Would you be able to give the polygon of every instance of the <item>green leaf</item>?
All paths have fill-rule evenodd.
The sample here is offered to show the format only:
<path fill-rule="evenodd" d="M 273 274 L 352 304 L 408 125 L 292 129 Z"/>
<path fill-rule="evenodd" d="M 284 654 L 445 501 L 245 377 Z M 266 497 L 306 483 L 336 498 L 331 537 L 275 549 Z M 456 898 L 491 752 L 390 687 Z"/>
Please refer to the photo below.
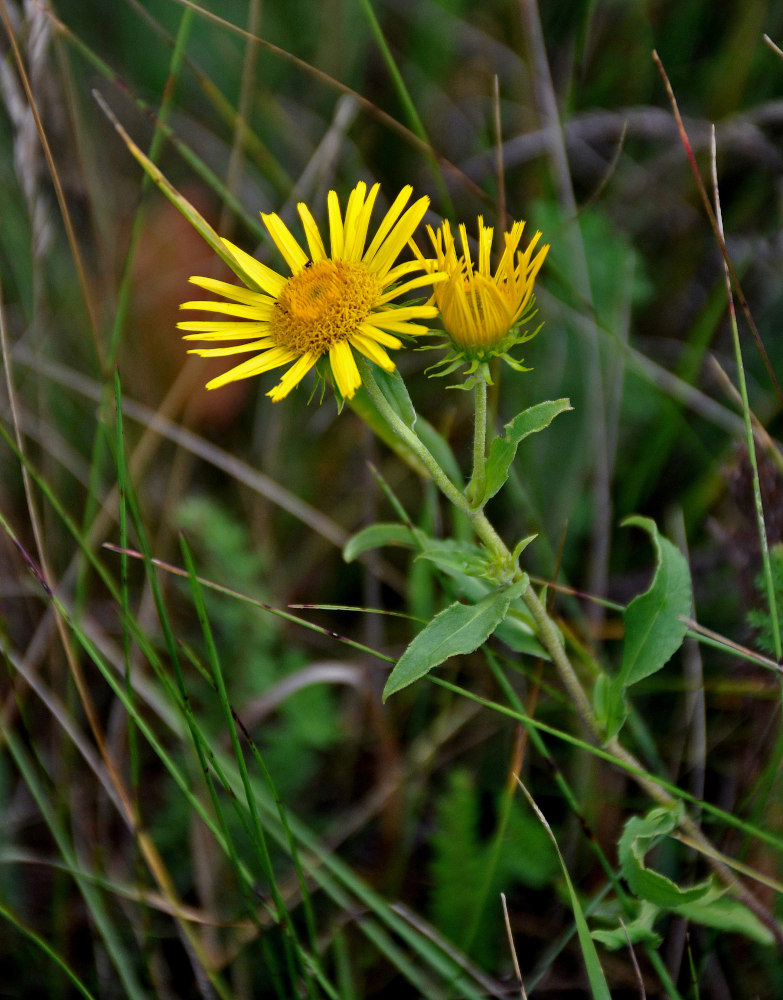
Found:
<path fill-rule="evenodd" d="M 515 565 L 525 548 L 535 540 L 538 536 L 538 534 L 532 534 L 521 539 L 516 545 L 512 553 L 512 561 Z"/>
<path fill-rule="evenodd" d="M 461 542 L 449 539 L 444 540 L 428 538 L 422 539 L 423 550 L 416 558 L 426 559 L 434 563 L 445 572 L 452 576 L 458 577 L 464 574 L 473 577 L 486 575 L 491 569 L 491 565 L 484 551 L 478 546 L 468 542 Z"/>
<path fill-rule="evenodd" d="M 742 902 L 726 895 L 727 890 L 714 886 L 703 899 L 673 908 L 673 912 L 691 921 L 715 928 L 725 932 L 740 933 L 753 940 L 766 945 L 774 945 L 774 935 Z"/>
<path fill-rule="evenodd" d="M 669 878 L 645 866 L 645 856 L 656 841 L 670 833 L 676 827 L 682 812 L 682 806 L 678 803 L 675 808 L 663 806 L 653 809 L 645 817 L 632 817 L 626 824 L 618 846 L 618 853 L 623 875 L 632 891 L 641 899 L 646 899 L 660 908 L 671 909 L 688 903 L 703 902 L 713 887 L 712 877 L 690 888 L 681 888 Z"/>
<path fill-rule="evenodd" d="M 453 604 L 435 617 L 413 640 L 395 666 L 387 681 L 383 694 L 384 701 L 391 695 L 419 679 L 452 656 L 473 652 L 491 635 L 507 614 L 511 601 L 520 595 L 529 584 L 526 576 L 512 584 L 495 590 L 475 605 Z"/>
<path fill-rule="evenodd" d="M 452 482 L 461 489 L 464 484 L 464 479 L 456 458 L 447 441 L 425 418 L 419 415 L 416 424 L 416 434 L 433 456 Z"/>
<path fill-rule="evenodd" d="M 400 373 L 396 368 L 391 372 L 387 372 L 376 365 L 372 373 L 381 392 L 389 404 L 408 427 L 413 431 L 417 418 L 417 414 Z"/>
<path fill-rule="evenodd" d="M 345 545 L 343 551 L 343 557 L 346 562 L 351 562 L 365 552 L 388 545 L 401 546 L 407 548 L 415 548 L 423 543 L 418 535 L 425 536 L 416 529 L 412 529 L 406 525 L 397 523 L 378 523 L 367 527 L 354 534 Z"/>
<path fill-rule="evenodd" d="M 690 573 L 686 560 L 675 546 L 659 534 L 656 525 L 651 519 L 636 516 L 625 519 L 623 526 L 636 525 L 648 532 L 656 548 L 657 564 L 653 580 L 648 590 L 631 601 L 624 611 L 625 637 L 621 667 L 616 678 L 600 676 L 593 692 L 593 702 L 598 720 L 607 740 L 617 735 L 627 719 L 626 689 L 632 684 L 660 670 L 682 643 L 688 627 L 682 619 L 691 614 L 692 600 Z"/>
<path fill-rule="evenodd" d="M 644 863 L 646 854 L 660 837 L 667 836 L 676 826 L 682 813 L 682 805 L 678 803 L 676 807 L 657 807 L 643 817 L 633 817 L 627 822 L 619 842 L 618 851 L 623 876 L 631 889 L 642 902 L 638 917 L 628 926 L 629 934 L 638 921 L 640 928 L 653 926 L 645 906 L 650 906 L 657 910 L 667 910 L 693 922 L 716 928 L 724 932 L 740 933 L 762 944 L 774 945 L 774 935 L 742 902 L 727 895 L 727 890 L 715 884 L 711 877 L 694 886 L 683 888 L 661 874 L 646 867 Z M 595 932 L 594 936 L 610 947 L 617 947 L 624 942 L 620 931 Z M 616 944 L 610 943 L 609 935 L 616 935 Z M 644 939 L 631 937 L 632 943 Z"/>
<path fill-rule="evenodd" d="M 547 427 L 559 413 L 572 409 L 569 399 L 542 402 L 522 412 L 506 425 L 504 436 L 495 438 L 491 443 L 485 469 L 486 483 L 481 503 L 485 503 L 500 490 L 506 481 L 509 469 L 515 457 L 518 445 L 526 437 Z"/>
<path fill-rule="evenodd" d="M 660 535 L 652 519 L 636 516 L 625 519 L 623 526 L 635 525 L 648 532 L 656 548 L 657 565 L 653 581 L 647 592 L 634 598 L 624 611 L 625 639 L 619 679 L 621 684 L 626 687 L 656 672 L 662 668 L 681 644 L 688 628 L 681 618 L 691 615 L 692 597 L 690 574 L 687 562 L 676 546 Z"/>
<path fill-rule="evenodd" d="M 617 734 L 625 723 L 628 713 L 628 708 L 624 694 L 624 688 L 617 678 L 610 678 L 607 674 L 603 673 L 598 676 L 593 693 L 593 706 L 600 729 L 607 734 L 607 739 Z"/>
<path fill-rule="evenodd" d="M 527 610 L 521 602 L 513 602 L 506 617 L 500 624 L 494 633 L 495 637 L 507 645 L 515 652 L 547 660 L 551 657 L 536 638 L 534 626 Z"/>
<path fill-rule="evenodd" d="M 642 944 L 658 947 L 661 942 L 661 937 L 652 929 L 655 921 L 660 914 L 660 909 L 645 899 L 638 902 L 638 912 L 634 918 L 623 925 L 610 930 L 596 930 L 592 932 L 592 937 L 611 951 L 627 947 L 630 940 L 631 945 Z"/>

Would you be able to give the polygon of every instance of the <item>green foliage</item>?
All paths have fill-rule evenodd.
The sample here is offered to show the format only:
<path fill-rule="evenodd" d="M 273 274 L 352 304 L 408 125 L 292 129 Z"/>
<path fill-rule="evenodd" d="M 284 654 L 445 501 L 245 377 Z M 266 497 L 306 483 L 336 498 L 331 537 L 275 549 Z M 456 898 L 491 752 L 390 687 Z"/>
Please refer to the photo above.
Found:
<path fill-rule="evenodd" d="M 597 714 L 609 738 L 615 736 L 624 723 L 627 713 L 625 694 L 630 686 L 662 669 L 682 643 L 688 628 L 684 618 L 691 614 L 692 600 L 690 574 L 686 560 L 675 546 L 660 535 L 654 523 L 648 518 L 632 517 L 623 522 L 627 526 L 639 526 L 649 534 L 655 546 L 657 559 L 654 577 L 648 590 L 632 600 L 624 610 L 625 637 L 622 662 L 618 675 L 610 680 L 605 674 L 599 677 L 594 696 Z"/>
<path fill-rule="evenodd" d="M 671 879 L 647 866 L 645 862 L 646 856 L 660 840 L 673 833 L 682 815 L 682 807 L 673 808 L 664 807 L 653 809 L 643 817 L 631 817 L 626 824 L 617 848 L 623 876 L 638 900 L 637 915 L 623 927 L 611 931 L 595 930 L 592 936 L 610 949 L 625 947 L 627 942 L 655 944 L 660 940 L 652 929 L 654 923 L 663 914 L 673 914 L 692 922 L 743 935 L 761 944 L 771 945 L 775 942 L 772 934 L 742 902 L 729 896 L 726 889 L 716 885 L 712 877 L 692 886 L 682 888 Z"/>
<path fill-rule="evenodd" d="M 540 823 L 528 814 L 513 799 L 499 845 L 480 833 L 487 825 L 482 819 L 481 791 L 474 777 L 465 768 L 456 768 L 449 773 L 447 785 L 438 798 L 435 807 L 435 831 L 431 839 L 429 910 L 432 922 L 458 944 L 463 944 L 481 899 L 486 897 L 488 904 L 480 918 L 476 940 L 472 943 L 471 954 L 487 965 L 497 962 L 499 941 L 502 926 L 499 893 L 511 894 L 517 885 L 540 891 L 551 884 L 558 872 L 557 856 Z M 498 795 L 493 804 L 495 814 L 500 815 L 505 807 Z"/>
<path fill-rule="evenodd" d="M 425 675 L 451 657 L 473 652 L 489 638 L 506 616 L 513 599 L 518 598 L 529 583 L 525 575 L 522 579 L 492 592 L 475 605 L 453 604 L 435 616 L 415 638 L 397 662 L 384 687 L 384 700 Z"/>
<path fill-rule="evenodd" d="M 491 443 L 486 465 L 486 483 L 483 497 L 477 499 L 477 506 L 480 506 L 496 494 L 505 485 L 520 442 L 530 435 L 545 429 L 558 414 L 573 409 L 567 399 L 541 403 L 520 413 L 504 427 L 504 436 L 494 438 Z"/>
<path fill-rule="evenodd" d="M 231 668 L 228 673 L 232 696 L 239 705 L 251 701 L 304 666 L 303 656 L 282 641 L 275 620 L 251 604 L 207 591 L 204 595 L 211 625 L 219 639 L 222 659 Z M 303 788 L 316 772 L 319 753 L 339 744 L 341 735 L 332 691 L 324 684 L 304 686 L 285 697 L 271 716 L 264 718 L 261 739 L 266 763 L 282 794 L 293 794 Z M 248 536 L 247 527 L 238 522 L 233 514 L 213 498 L 193 496 L 184 501 L 177 513 L 177 519 L 199 557 L 200 574 L 215 581 L 231 581 L 231 586 L 247 596 L 263 603 L 269 596 L 260 584 L 268 574 L 264 556 Z"/>
<path fill-rule="evenodd" d="M 775 647 L 772 623 L 769 611 L 762 608 L 751 608 L 747 616 L 749 622 L 757 632 L 757 641 L 762 648 L 774 656 Z M 775 599 L 778 611 L 778 621 L 783 620 L 783 544 L 778 544 L 771 547 L 770 552 L 770 561 Z M 756 587 L 760 604 L 766 601 L 766 597 L 763 576 L 759 575 L 756 581 Z"/>
<path fill-rule="evenodd" d="M 556 852 L 566 884 L 569 900 L 573 913 L 578 937 L 592 993 L 594 1000 L 611 1000 L 611 995 L 592 939 L 590 934 L 582 905 L 574 886 L 556 839 L 547 821 L 525 787 L 520 783 L 524 794 L 547 833 Z"/>
<path fill-rule="evenodd" d="M 783 38 L 783 4 L 757 0 L 716 11 L 706 0 L 654 5 L 613 0 L 539 3 L 543 40 L 521 6 L 495 0 L 416 3 L 140 3 L 61 0 L 55 5 L 9 2 L 0 99 L 0 637 L 4 682 L 0 711 L 0 991 L 19 1000 L 89 996 L 239 1000 L 477 999 L 516 990 L 497 893 L 507 893 L 512 936 L 529 996 L 544 975 L 570 995 L 622 990 L 635 980 L 629 937 L 649 996 L 781 996 L 783 958 L 769 938 L 780 908 L 780 692 L 747 652 L 744 602 L 761 543 L 733 452 L 752 407 L 778 447 L 780 400 L 751 337 L 742 336 L 749 397 L 742 415 L 710 373 L 725 356 L 726 282 L 651 52 L 657 48 L 672 82 L 704 177 L 713 120 L 727 245 L 773 370 L 783 371 L 781 222 L 775 104 L 783 62 L 761 37 Z M 208 394 L 174 329 L 190 276 L 227 259 L 218 233 L 277 267 L 258 212 L 278 211 L 291 224 L 301 199 L 328 228 L 324 191 L 346 192 L 360 179 L 382 182 L 375 218 L 405 184 L 431 199 L 428 221 L 502 226 L 497 205 L 552 244 L 536 296 L 543 333 L 529 344 L 533 372 L 492 371 L 484 462 L 469 397 L 427 377 L 415 350 L 395 352 L 399 373 L 376 372 L 377 401 L 363 389 L 342 410 L 307 386 L 273 406 L 254 379 Z M 656 548 L 654 581 L 638 598 L 638 533 L 616 530 L 631 511 Z M 776 462 L 761 470 L 768 538 L 780 539 Z M 669 976 L 673 918 L 689 923 L 689 972 Z M 713 843 L 768 918 L 765 923 L 726 890 Z M 682 616 L 694 616 L 713 636 L 663 670 L 683 638 Z M 697 604 L 682 556 L 656 530 L 681 510 Z M 524 773 L 552 831 L 503 786 L 508 773 Z M 625 641 L 612 675 L 619 611 L 585 615 L 591 601 L 622 600 Z M 764 595 L 749 616 L 762 646 L 774 650 Z M 381 704 L 384 679 L 414 629 L 421 629 L 388 680 L 407 696 Z M 783 548 L 772 553 L 775 598 L 783 620 Z M 114 414 L 116 372 L 125 414 Z M 118 122 L 96 110 L 95 89 Z M 459 673 L 439 666 L 459 654 Z"/>
<path fill-rule="evenodd" d="M 619 857 L 624 876 L 633 892 L 639 897 L 648 901 L 661 908 L 670 908 L 703 899 L 712 886 L 712 879 L 683 890 L 665 876 L 646 867 L 644 860 L 653 843 L 664 835 L 673 832 L 682 810 L 662 807 L 651 811 L 644 817 L 632 817 L 626 824 L 618 846 Z"/>

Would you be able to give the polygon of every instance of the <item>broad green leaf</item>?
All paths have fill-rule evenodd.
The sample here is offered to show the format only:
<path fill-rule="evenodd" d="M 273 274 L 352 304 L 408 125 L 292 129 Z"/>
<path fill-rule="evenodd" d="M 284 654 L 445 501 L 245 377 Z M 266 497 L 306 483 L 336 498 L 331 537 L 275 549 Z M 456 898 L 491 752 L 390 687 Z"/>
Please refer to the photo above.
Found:
<path fill-rule="evenodd" d="M 656 841 L 670 833 L 676 826 L 683 808 L 679 804 L 675 807 L 656 807 L 643 817 L 632 817 L 626 824 L 618 846 L 618 853 L 623 875 L 634 894 L 641 899 L 646 899 L 658 907 L 668 909 L 704 900 L 713 887 L 712 878 L 689 888 L 681 888 L 669 878 L 645 866 L 645 857 Z"/>
<path fill-rule="evenodd" d="M 507 615 L 494 632 L 495 636 L 516 652 L 549 660 L 550 656 L 536 638 L 535 625 L 528 609 L 519 597 L 512 601 Z M 438 562 L 439 568 L 454 580 L 460 597 L 475 604 L 484 599 L 492 591 L 492 585 L 487 579 L 467 574 L 458 567 L 456 561 L 445 559 Z"/>
<path fill-rule="evenodd" d="M 401 546 L 408 548 L 417 548 L 425 537 L 422 532 L 399 523 L 377 523 L 361 530 L 350 538 L 343 549 L 343 557 L 346 562 L 351 562 L 365 552 L 389 545 Z"/>
<path fill-rule="evenodd" d="M 506 482 L 509 469 L 515 457 L 518 445 L 526 437 L 547 427 L 559 413 L 572 409 L 569 399 L 547 401 L 533 406 L 517 415 L 512 421 L 505 425 L 504 436 L 495 438 L 491 443 L 485 469 L 485 488 L 481 502 L 485 503 L 499 491 Z"/>
<path fill-rule="evenodd" d="M 675 828 L 683 808 L 679 803 L 675 808 L 657 807 L 643 817 L 634 817 L 627 822 L 618 846 L 618 851 L 623 875 L 631 889 L 642 902 L 638 917 L 627 926 L 633 944 L 645 938 L 632 936 L 632 929 L 639 925 L 640 930 L 651 927 L 656 911 L 666 910 L 693 922 L 716 928 L 722 931 L 740 933 L 760 943 L 768 945 L 774 944 L 774 936 L 744 904 L 728 896 L 726 889 L 715 884 L 711 877 L 692 887 L 682 888 L 666 877 L 646 867 L 644 863 L 646 854 L 660 837 L 668 835 Z M 624 933 L 620 930 L 595 932 L 593 936 L 609 947 L 618 947 L 625 943 Z"/>
<path fill-rule="evenodd" d="M 624 611 L 625 635 L 622 664 L 619 675 L 620 683 L 626 687 L 660 670 L 682 643 L 688 626 L 680 618 L 690 616 L 692 604 L 690 572 L 685 558 L 673 544 L 659 534 L 656 525 L 651 519 L 635 516 L 625 519 L 623 526 L 634 525 L 640 527 L 650 535 L 656 549 L 657 565 L 653 581 L 648 591 L 632 600 Z"/>
<path fill-rule="evenodd" d="M 434 563 L 445 572 L 453 576 L 467 575 L 473 577 L 486 575 L 491 569 L 491 565 L 484 551 L 478 546 L 468 542 L 461 542 L 449 539 L 443 540 L 427 538 L 422 540 L 423 550 L 416 558 L 426 559 Z"/>
<path fill-rule="evenodd" d="M 533 623 L 521 601 L 512 602 L 512 605 L 506 617 L 495 630 L 495 637 L 507 645 L 515 652 L 543 659 L 550 659 L 549 653 L 545 650 L 536 637 Z"/>
<path fill-rule="evenodd" d="M 522 593 L 528 584 L 527 576 L 514 583 L 495 590 L 477 604 L 467 605 L 456 602 L 439 614 L 415 637 L 393 669 L 384 688 L 383 697 L 384 701 L 391 695 L 419 679 L 452 656 L 473 652 L 492 634 L 506 615 L 511 602 Z"/>
<path fill-rule="evenodd" d="M 373 370 L 373 375 L 381 392 L 390 405 L 407 426 L 412 430 L 416 424 L 417 414 L 400 373 L 396 368 L 391 372 L 387 372 L 376 365 Z"/>
<path fill-rule="evenodd" d="M 420 476 L 425 479 L 431 478 L 430 472 L 405 440 L 393 430 L 370 399 L 365 387 L 360 388 L 348 404 L 372 430 L 374 434 L 402 459 Z M 415 421 L 415 432 L 454 484 L 461 489 L 463 485 L 463 477 L 456 460 L 447 442 L 420 414 Z M 375 369 L 376 380 L 381 387 L 383 372 L 379 369 Z M 407 418 L 401 413 L 401 418 L 409 424 L 411 415 L 409 411 Z M 400 412 L 400 407 L 390 401 L 396 412 Z"/>
<path fill-rule="evenodd" d="M 766 945 L 774 945 L 774 935 L 743 903 L 727 895 L 727 890 L 715 886 L 700 900 L 675 907 L 672 912 L 690 921 L 719 929 L 724 932 L 740 933 L 753 940 Z"/>
<path fill-rule="evenodd" d="M 433 456 L 452 482 L 460 488 L 464 486 L 464 479 L 458 463 L 447 441 L 426 419 L 419 415 L 416 424 L 416 434 Z"/>
<path fill-rule="evenodd" d="M 426 479 L 430 479 L 430 473 L 413 450 L 403 438 L 394 432 L 387 421 L 380 413 L 370 398 L 363 385 L 347 403 L 361 418 L 378 438 L 405 462 L 418 475 Z"/>
<path fill-rule="evenodd" d="M 607 948 L 611 950 L 626 949 L 630 940 L 631 945 L 642 944 L 658 947 L 662 939 L 653 929 L 653 924 L 662 911 L 647 900 L 640 900 L 638 904 L 638 911 L 635 917 L 629 921 L 625 921 L 623 925 L 610 930 L 596 930 L 592 932 L 592 937 Z"/>

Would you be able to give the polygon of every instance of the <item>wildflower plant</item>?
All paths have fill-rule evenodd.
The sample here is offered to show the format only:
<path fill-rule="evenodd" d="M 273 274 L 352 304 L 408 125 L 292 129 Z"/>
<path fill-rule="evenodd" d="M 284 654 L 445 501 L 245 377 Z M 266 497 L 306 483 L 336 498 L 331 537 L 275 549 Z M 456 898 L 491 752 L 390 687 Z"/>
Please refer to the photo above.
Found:
<path fill-rule="evenodd" d="M 188 337 L 246 341 L 240 347 L 199 349 L 208 357 L 253 351 L 254 357 L 209 383 L 212 388 L 293 362 L 270 397 L 280 401 L 325 356 L 340 400 L 352 400 L 361 386 L 385 429 L 381 437 L 436 484 L 444 498 L 472 525 L 474 540 L 436 538 L 414 526 L 401 510 L 402 523 L 372 524 L 353 536 L 343 549 L 346 562 L 386 544 L 407 546 L 450 578 L 461 596 L 424 625 L 394 665 L 384 686 L 384 700 L 426 676 L 454 656 L 473 653 L 495 636 L 515 652 L 540 656 L 552 664 L 590 738 L 630 771 L 657 807 L 644 818 L 630 821 L 624 834 L 623 875 L 638 895 L 628 932 L 644 941 L 655 915 L 689 906 L 690 919 L 710 921 L 709 909 L 720 899 L 724 923 L 768 944 L 773 936 L 765 909 L 716 862 L 715 875 L 735 891 L 736 901 L 723 900 L 724 889 L 712 878 L 685 889 L 645 867 L 644 854 L 650 839 L 677 827 L 710 858 L 713 849 L 699 827 L 670 792 L 651 779 L 618 738 L 628 715 L 627 693 L 634 684 L 660 670 L 682 644 L 692 603 L 690 573 L 684 557 L 646 517 L 626 521 L 648 533 L 658 558 L 652 586 L 624 610 L 625 637 L 622 664 L 616 676 L 601 672 L 589 694 L 567 654 L 564 638 L 519 560 L 535 536 L 522 537 L 507 546 L 485 513 L 486 503 L 505 486 L 520 443 L 572 408 L 567 398 L 537 403 L 515 415 L 498 434 L 488 423 L 489 362 L 498 357 L 518 371 L 528 371 L 508 352 L 539 332 L 529 325 L 535 314 L 534 283 L 549 250 L 538 231 L 522 250 L 523 221 L 504 233 L 500 261 L 492 268 L 493 228 L 478 220 L 478 249 L 474 261 L 464 224 L 459 226 L 461 254 L 447 222 L 429 233 L 435 256 L 428 259 L 412 238 L 429 202 L 422 197 L 403 213 L 412 191 L 406 187 L 392 204 L 367 249 L 365 245 L 377 184 L 369 192 L 361 182 L 354 188 L 343 219 L 335 192 L 329 192 L 330 254 L 307 207 L 299 205 L 309 255 L 275 214 L 262 218 L 293 274 L 285 279 L 223 239 L 221 249 L 245 285 L 243 289 L 202 277 L 190 280 L 227 301 L 186 302 L 183 307 L 228 312 L 233 321 L 189 321 L 179 324 Z M 434 374 L 447 375 L 467 363 L 466 388 L 473 388 L 475 405 L 472 472 L 466 487 L 460 483 L 459 464 L 448 445 L 430 426 L 425 434 L 404 383 L 384 349 L 402 347 L 400 336 L 425 332 L 421 322 L 437 316 L 447 337 L 448 354 Z M 580 933 L 580 942 L 595 995 L 609 995 L 578 898 L 563 867 Z M 432 302 L 421 306 L 396 303 L 404 293 L 432 286 Z M 414 253 L 409 263 L 395 263 L 406 243 Z M 600 939 L 608 946 L 617 946 L 611 934 Z"/>
<path fill-rule="evenodd" d="M 309 209 L 299 205 L 307 250 L 275 214 L 262 219 L 292 274 L 281 275 L 219 236 L 116 125 L 135 158 L 241 280 L 243 287 L 204 278 L 190 279 L 222 300 L 186 301 L 185 308 L 227 314 L 228 320 L 188 320 L 179 325 L 188 337 L 222 345 L 196 349 L 207 356 L 253 355 L 211 382 L 211 388 L 289 365 L 270 398 L 281 401 L 313 368 L 320 380 L 333 382 L 340 406 L 347 399 L 359 415 L 419 473 L 432 481 L 449 504 L 471 526 L 472 537 L 440 538 L 415 525 L 389 490 L 399 521 L 368 525 L 352 537 L 342 549 L 346 562 L 385 545 L 404 546 L 435 566 L 456 598 L 424 624 L 392 666 L 382 694 L 385 700 L 427 676 L 460 692 L 436 673 L 449 658 L 481 651 L 540 753 L 547 753 L 489 647 L 497 641 L 517 654 L 539 657 L 556 673 L 589 742 L 635 780 L 654 805 L 645 815 L 629 818 L 618 847 L 622 875 L 634 898 L 616 892 L 624 923 L 623 933 L 588 929 L 578 895 L 559 855 L 594 996 L 609 996 L 593 940 L 609 948 L 624 947 L 627 939 L 649 945 L 654 921 L 667 912 L 710 925 L 718 913 L 722 928 L 734 930 L 764 944 L 783 943 L 783 930 L 759 899 L 735 879 L 676 792 L 653 777 L 622 741 L 632 687 L 661 670 L 682 644 L 692 608 L 690 570 L 684 557 L 649 518 L 629 517 L 625 523 L 647 533 L 657 557 L 652 585 L 621 610 L 625 632 L 619 669 L 612 673 L 596 665 L 589 687 L 573 662 L 568 641 L 547 608 L 546 593 L 537 591 L 520 560 L 533 535 L 504 540 L 486 514 L 487 503 L 505 487 L 520 443 L 572 409 L 568 398 L 542 401 L 514 415 L 499 431 L 488 417 L 487 398 L 491 360 L 499 359 L 524 372 L 521 362 L 509 352 L 535 335 L 535 282 L 549 249 L 538 231 L 523 248 L 524 223 L 513 222 L 493 267 L 493 228 L 478 220 L 478 249 L 472 253 L 465 225 L 459 225 L 459 248 L 447 223 L 428 231 L 434 254 L 429 258 L 414 238 L 429 205 L 424 197 L 407 207 L 413 191 L 407 186 L 392 203 L 368 244 L 372 210 L 380 189 L 357 183 L 342 214 L 336 192 L 328 197 L 329 252 Z M 403 380 L 385 349 L 401 349 L 405 337 L 426 333 L 436 318 L 445 333 L 448 355 L 430 374 L 450 375 L 466 364 L 462 387 L 474 390 L 474 437 L 469 478 L 447 442 L 418 415 Z M 695 885 L 681 887 L 645 864 L 650 845 L 676 831 L 699 851 L 714 873 Z M 424 289 L 430 301 L 409 303 L 402 296 Z M 664 982 L 667 975 L 654 950 L 647 952 Z M 544 816 L 536 812 L 551 838 Z"/>
<path fill-rule="evenodd" d="M 640 57 L 652 39 L 687 53 L 710 5 L 691 0 L 691 17 L 647 18 L 642 5 L 589 4 L 545 45 L 535 5 L 468 5 L 340 4 L 128 4 L 138 14 L 105 20 L 110 32 L 87 31 L 78 2 L 0 4 L 7 42 L 0 82 L 4 195 L 0 233 L 0 445 L 0 624 L 6 680 L 0 731 L 0 967 L 8 996 L 211 996 L 232 1000 L 525 995 L 546 979 L 602 1000 L 636 980 L 642 995 L 775 994 L 783 980 L 780 627 L 783 593 L 779 475 L 780 350 L 762 336 L 780 295 L 773 269 L 749 262 L 752 285 L 744 296 L 719 216 L 717 148 L 713 197 L 704 190 L 684 124 L 652 134 L 639 124 L 661 117 L 660 95 Z M 700 96 L 719 78 L 722 120 L 768 105 L 775 74 L 725 75 L 731 30 L 693 79 Z M 760 144 L 743 154 L 731 221 L 768 248 L 774 213 L 756 211 L 774 178 Z M 677 183 L 676 134 L 681 136 L 732 284 L 749 330 L 720 306 L 715 253 L 692 259 L 705 234 L 683 163 Z M 724 345 L 731 324 L 738 405 L 702 365 L 711 344 Z M 137 190 L 92 102 L 92 94 L 145 174 Z M 739 582 L 760 554 L 765 568 L 756 601 Z M 770 377 L 754 358 L 747 387 L 741 356 L 750 331 Z M 551 79 L 578 79 L 576 99 L 563 102 Z M 143 153 L 115 118 L 119 113 L 150 143 Z M 630 115 L 618 106 L 617 82 L 636 96 Z M 737 157 L 728 132 L 718 130 L 728 169 Z M 659 253 L 671 217 L 683 238 Z M 740 467 L 722 468 L 745 430 Z M 590 156 L 560 154 L 586 134 Z M 695 608 L 686 545 L 700 576 Z M 652 581 L 629 594 L 647 561 Z M 664 512 L 678 545 L 651 518 Z M 615 546 L 617 512 L 630 539 Z M 161 170 L 190 178 L 179 192 Z M 527 156 L 543 134 L 548 155 Z M 748 309 L 764 303 L 760 331 Z M 752 413 L 774 420 L 768 437 Z"/>

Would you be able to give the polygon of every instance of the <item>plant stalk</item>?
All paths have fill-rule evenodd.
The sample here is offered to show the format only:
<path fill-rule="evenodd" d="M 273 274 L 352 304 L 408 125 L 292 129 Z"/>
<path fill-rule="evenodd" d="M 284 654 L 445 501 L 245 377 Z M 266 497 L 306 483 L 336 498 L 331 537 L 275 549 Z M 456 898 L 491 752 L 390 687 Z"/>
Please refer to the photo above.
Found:
<path fill-rule="evenodd" d="M 558 630 L 532 586 L 528 585 L 522 597 L 535 622 L 539 640 L 548 653 L 572 702 L 592 742 L 603 747 L 626 766 L 641 788 L 659 805 L 672 808 L 678 803 L 674 796 L 648 777 L 641 762 L 620 743 L 617 737 L 606 740 L 587 694 L 560 640 Z M 455 486 L 432 454 L 415 433 L 401 418 L 381 391 L 373 376 L 371 366 L 362 359 L 358 359 L 362 382 L 375 406 L 397 435 L 404 439 L 412 452 L 417 456 L 445 497 L 470 520 L 477 535 L 485 545 L 499 569 L 498 584 L 504 584 L 521 578 L 522 570 L 515 565 L 511 553 L 483 512 L 474 508 L 469 498 Z M 714 847 L 689 814 L 683 814 L 679 824 L 682 830 L 701 851 L 717 876 L 772 932 L 779 947 L 783 948 L 783 930 L 770 912 L 737 878 L 728 866 L 717 856 Z M 486 428 L 486 384 L 484 384 L 484 424 Z M 477 419 L 480 404 L 477 392 Z"/>
<path fill-rule="evenodd" d="M 477 374 L 474 390 L 474 409 L 473 472 L 467 492 L 468 498 L 477 509 L 483 507 L 483 499 L 486 481 L 487 394 L 487 382 L 483 371 Z"/>

